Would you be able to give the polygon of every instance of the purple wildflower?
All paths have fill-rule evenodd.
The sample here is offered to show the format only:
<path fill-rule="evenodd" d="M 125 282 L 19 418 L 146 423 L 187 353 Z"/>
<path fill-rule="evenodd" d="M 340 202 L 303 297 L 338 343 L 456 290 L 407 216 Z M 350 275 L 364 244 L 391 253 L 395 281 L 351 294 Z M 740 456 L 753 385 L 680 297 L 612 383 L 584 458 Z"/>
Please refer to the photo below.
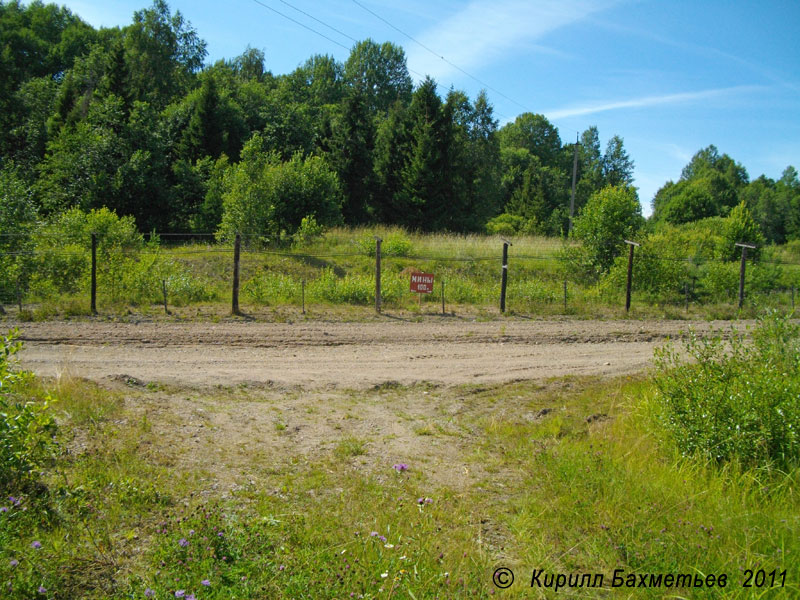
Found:
<path fill-rule="evenodd" d="M 370 533 L 370 537 L 375 537 L 379 536 L 379 533 L 377 531 L 373 531 Z"/>
<path fill-rule="evenodd" d="M 148 587 L 149 588 L 146 588 L 144 592 L 144 596 L 148 598 L 151 598 L 155 596 L 155 591 Z"/>
<path fill-rule="evenodd" d="M 195 534 L 195 530 L 191 529 L 189 531 L 189 535 L 191 536 Z"/>
<path fill-rule="evenodd" d="M 4 513 L 9 511 L 8 507 L 2 506 L 4 507 L 0 507 L 0 513 Z"/>
<path fill-rule="evenodd" d="M 47 593 L 47 589 L 45 587 L 40 585 L 37 591 L 41 594 L 45 594 Z"/>
<path fill-rule="evenodd" d="M 384 543 L 388 542 L 387 541 L 387 538 L 385 536 L 382 535 L 378 538 Z"/>
<path fill-rule="evenodd" d="M 186 547 L 190 544 L 189 543 L 185 538 L 181 538 L 178 542 L 181 547 Z"/>
<path fill-rule="evenodd" d="M 175 597 L 178 598 L 184 598 L 185 596 L 185 590 L 176 590 L 174 594 Z"/>
<path fill-rule="evenodd" d="M 10 561 L 10 565 L 12 568 L 18 566 L 19 562 L 17 559 L 13 559 Z"/>
<path fill-rule="evenodd" d="M 41 542 L 37 541 L 33 541 L 30 546 L 34 549 L 40 549 L 42 546 Z"/>
<path fill-rule="evenodd" d="M 201 581 L 201 585 L 208 587 L 212 585 L 208 579 L 205 579 Z"/>
<path fill-rule="evenodd" d="M 187 596 L 186 596 L 185 600 L 196 600 L 195 595 L 192 593 Z"/>
<path fill-rule="evenodd" d="M 399 472 L 403 472 L 408 470 L 408 465 L 404 463 L 398 463 L 393 465 L 393 468 Z"/>

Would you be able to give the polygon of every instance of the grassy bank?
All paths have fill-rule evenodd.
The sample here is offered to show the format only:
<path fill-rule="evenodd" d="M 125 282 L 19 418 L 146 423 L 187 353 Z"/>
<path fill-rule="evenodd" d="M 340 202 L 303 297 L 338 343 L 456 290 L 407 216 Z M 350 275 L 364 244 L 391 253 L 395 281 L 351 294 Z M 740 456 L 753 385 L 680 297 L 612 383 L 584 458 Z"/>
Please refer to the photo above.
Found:
<path fill-rule="evenodd" d="M 716 463 L 685 452 L 661 426 L 660 388 L 644 376 L 613 379 L 575 378 L 481 386 L 382 385 L 370 390 L 305 390 L 248 387 L 188 389 L 125 378 L 99 385 L 66 376 L 54 381 L 27 380 L 16 383 L 12 398 L 40 403 L 47 397 L 58 424 L 58 452 L 39 466 L 41 474 L 8 482 L 0 515 L 0 579 L 9 598 L 316 598 L 553 597 L 554 589 L 530 585 L 534 570 L 549 574 L 603 574 L 603 588 L 560 589 L 558 597 L 792 597 L 800 594 L 798 469 L 751 466 L 739 461 Z M 615 571 L 629 574 L 727 576 L 726 588 L 611 588 Z M 748 570 L 785 573 L 780 590 L 744 586 Z M 494 586 L 493 575 L 499 566 L 513 570 L 517 581 L 506 591 Z"/>

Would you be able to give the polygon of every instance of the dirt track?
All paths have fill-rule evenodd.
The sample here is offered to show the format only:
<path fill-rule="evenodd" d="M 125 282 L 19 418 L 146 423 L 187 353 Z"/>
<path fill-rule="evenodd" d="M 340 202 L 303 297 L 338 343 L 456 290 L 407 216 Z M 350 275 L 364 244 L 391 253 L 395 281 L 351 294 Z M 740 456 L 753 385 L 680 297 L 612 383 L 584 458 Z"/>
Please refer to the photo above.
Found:
<path fill-rule="evenodd" d="M 422 322 L 393 321 L 362 323 L 303 322 L 299 323 L 142 323 L 62 322 L 19 324 L 25 344 L 21 365 L 47 377 L 65 373 L 98 380 L 125 374 L 143 381 L 202 386 L 247 384 L 267 384 L 281 387 L 324 388 L 364 388 L 391 382 L 406 384 L 421 382 L 448 384 L 500 382 L 568 375 L 616 375 L 641 371 L 651 362 L 654 347 L 692 326 L 699 331 L 729 328 L 729 323 L 673 321 L 432 321 Z"/>

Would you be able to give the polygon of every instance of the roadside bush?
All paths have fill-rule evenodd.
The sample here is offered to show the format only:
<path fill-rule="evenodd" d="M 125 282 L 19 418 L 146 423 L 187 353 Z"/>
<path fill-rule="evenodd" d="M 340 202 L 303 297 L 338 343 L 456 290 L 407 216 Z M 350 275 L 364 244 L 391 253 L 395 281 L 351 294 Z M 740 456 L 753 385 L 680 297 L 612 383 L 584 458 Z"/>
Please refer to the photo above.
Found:
<path fill-rule="evenodd" d="M 0 352 L 0 489 L 12 490 L 22 487 L 36 478 L 39 468 L 53 456 L 54 448 L 53 436 L 56 430 L 56 424 L 48 409 L 48 402 L 40 403 L 29 402 L 19 396 L 19 390 L 32 376 L 30 372 L 12 370 L 13 356 L 21 350 L 22 344 L 16 341 L 19 332 L 14 330 L 2 338 Z"/>
<path fill-rule="evenodd" d="M 760 320 L 752 335 L 752 344 L 747 342 L 744 335 L 734 330 L 728 340 L 718 333 L 707 338 L 699 338 L 693 331 L 684 346 L 690 363 L 671 345 L 656 351 L 656 402 L 660 420 L 682 453 L 688 456 L 697 456 L 718 463 L 737 461 L 746 466 L 772 466 L 783 469 L 791 468 L 800 459 L 800 327 L 787 317 L 772 313 Z"/>

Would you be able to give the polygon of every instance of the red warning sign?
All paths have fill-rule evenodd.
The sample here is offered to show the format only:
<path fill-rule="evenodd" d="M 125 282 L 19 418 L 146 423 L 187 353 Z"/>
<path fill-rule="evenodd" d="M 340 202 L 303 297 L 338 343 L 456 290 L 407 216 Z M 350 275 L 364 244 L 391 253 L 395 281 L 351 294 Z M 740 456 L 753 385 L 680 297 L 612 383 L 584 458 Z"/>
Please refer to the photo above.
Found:
<path fill-rule="evenodd" d="M 433 293 L 434 278 L 434 274 L 420 273 L 411 273 L 410 288 L 411 292 L 422 293 Z"/>

